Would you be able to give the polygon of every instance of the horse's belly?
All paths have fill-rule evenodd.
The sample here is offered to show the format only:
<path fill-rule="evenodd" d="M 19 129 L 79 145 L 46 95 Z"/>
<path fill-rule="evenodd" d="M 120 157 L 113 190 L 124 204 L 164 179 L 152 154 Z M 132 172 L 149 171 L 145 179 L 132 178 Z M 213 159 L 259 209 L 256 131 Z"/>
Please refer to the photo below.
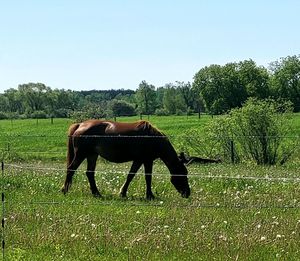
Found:
<path fill-rule="evenodd" d="M 136 160 L 152 159 L 155 158 L 153 153 L 151 153 L 152 149 L 146 147 L 136 146 L 133 144 L 130 145 L 125 148 L 119 144 L 112 144 L 109 146 L 97 146 L 96 148 L 96 152 L 102 157 L 107 160 L 112 162 L 119 163 L 131 161 Z"/>

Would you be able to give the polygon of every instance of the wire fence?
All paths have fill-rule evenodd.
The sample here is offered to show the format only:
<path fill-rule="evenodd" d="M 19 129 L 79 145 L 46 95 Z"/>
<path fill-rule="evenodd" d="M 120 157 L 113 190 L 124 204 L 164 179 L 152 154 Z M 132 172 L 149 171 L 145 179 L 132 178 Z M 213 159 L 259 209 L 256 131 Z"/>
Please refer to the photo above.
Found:
<path fill-rule="evenodd" d="M 5 230 L 7 220 L 6 213 L 6 208 L 17 204 L 25 206 L 62 206 L 66 205 L 73 206 L 110 206 L 117 203 L 111 199 L 107 201 L 103 200 L 96 202 L 85 202 L 81 201 L 75 202 L 43 200 L 23 201 L 10 199 L 5 195 L 10 193 L 7 188 L 7 184 L 14 175 L 24 175 L 25 172 L 35 172 L 43 173 L 44 176 L 51 176 L 53 172 L 64 174 L 67 168 L 57 167 L 50 167 L 42 165 L 14 162 L 14 158 L 8 156 L 9 160 L 7 162 L 3 161 L 1 165 L 2 185 L 2 190 L 1 194 L 2 202 L 1 220 L 2 234 L 2 257 L 5 261 L 5 240 L 7 231 Z M 252 202 L 248 203 L 238 202 L 226 202 L 222 203 L 216 202 L 201 202 L 197 201 L 182 203 L 177 203 L 171 202 L 168 207 L 181 208 L 201 208 L 224 209 L 300 209 L 299 199 L 297 198 L 295 192 L 295 198 L 291 198 L 286 202 L 280 203 L 271 201 L 266 203 L 258 202 L 259 203 Z M 275 176 L 267 174 L 263 176 L 251 175 L 240 175 L 242 174 L 231 175 L 225 174 L 221 175 L 212 174 L 206 175 L 201 172 L 201 167 L 198 167 L 187 175 L 190 179 L 198 182 L 200 180 L 210 182 L 214 180 L 237 181 L 243 182 L 247 181 L 271 183 L 291 183 L 299 188 L 300 178 L 297 172 L 293 175 L 285 176 Z M 161 201 L 145 202 L 126 202 L 118 205 L 121 207 L 135 206 L 152 207 L 166 207 L 166 203 Z M 57 150 L 55 151 L 46 151 L 32 150 L 20 151 L 17 152 L 21 155 L 43 154 L 52 155 L 50 154 L 64 156 L 66 152 Z M 47 138 L 51 137 L 56 138 L 59 136 L 43 135 L 18 135 L 9 137 L 12 141 L 14 137 L 23 138 Z M 3 149 L 3 154 L 12 155 L 15 153 L 13 142 L 7 142 Z M 151 174 L 143 174 L 165 179 L 171 176 L 164 171 L 156 171 Z M 106 170 L 107 174 L 125 176 L 129 173 L 127 171 L 115 170 Z M 86 135 L 81 138 L 124 138 L 124 136 L 108 136 Z M 284 138 L 300 139 L 298 136 L 285 136 Z M 94 173 L 102 174 L 103 170 L 96 169 Z M 86 172 L 79 168 L 78 172 Z M 137 138 L 136 136 L 128 136 L 131 138 Z M 28 178 L 33 178 L 34 174 Z M 144 138 L 139 135 L 138 138 Z"/>

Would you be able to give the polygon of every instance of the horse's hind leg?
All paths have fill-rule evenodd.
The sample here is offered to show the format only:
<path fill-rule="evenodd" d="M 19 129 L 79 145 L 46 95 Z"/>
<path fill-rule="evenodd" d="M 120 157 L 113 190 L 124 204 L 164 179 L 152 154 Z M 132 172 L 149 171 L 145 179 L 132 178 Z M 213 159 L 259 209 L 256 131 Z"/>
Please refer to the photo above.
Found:
<path fill-rule="evenodd" d="M 77 153 L 75 156 L 74 160 L 72 162 L 67 168 L 67 173 L 65 182 L 63 187 L 62 190 L 63 193 L 66 194 L 71 186 L 72 182 L 73 174 L 74 176 L 75 172 L 80 165 L 84 159 L 85 157 Z"/>
<path fill-rule="evenodd" d="M 130 183 L 134 177 L 139 168 L 141 167 L 142 163 L 137 161 L 133 161 L 133 163 L 130 170 L 129 175 L 128 173 L 126 181 L 121 188 L 120 192 L 120 196 L 122 197 L 126 197 L 127 191 Z"/>
<path fill-rule="evenodd" d="M 97 154 L 92 154 L 94 155 L 89 155 L 87 158 L 87 168 L 86 175 L 88 178 L 90 186 L 91 191 L 94 196 L 101 196 L 99 191 L 96 185 L 95 178 L 95 171 L 96 163 L 98 156 Z"/>
<path fill-rule="evenodd" d="M 152 177 L 153 161 L 149 161 L 144 163 L 145 172 L 146 188 L 146 199 L 151 200 L 153 200 L 155 198 L 152 192 L 151 184 L 152 182 Z"/>

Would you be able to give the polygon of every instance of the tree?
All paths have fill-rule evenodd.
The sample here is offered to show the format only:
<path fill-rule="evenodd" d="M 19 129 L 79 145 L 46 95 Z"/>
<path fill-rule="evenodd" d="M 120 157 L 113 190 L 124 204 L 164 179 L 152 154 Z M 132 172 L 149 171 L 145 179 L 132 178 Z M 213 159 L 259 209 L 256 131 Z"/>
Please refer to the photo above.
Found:
<path fill-rule="evenodd" d="M 194 107 L 197 105 L 196 104 L 196 95 L 191 86 L 190 82 L 186 83 L 177 81 L 176 83 L 176 87 L 184 102 L 185 108 L 186 113 L 189 109 L 198 109 Z"/>
<path fill-rule="evenodd" d="M 269 85 L 269 75 L 267 70 L 263 67 L 258 67 L 253 60 L 247 60 L 237 63 L 228 63 L 223 66 L 217 65 L 210 65 L 212 66 L 202 68 L 194 77 L 193 89 L 195 89 L 199 94 L 204 103 L 206 108 L 210 113 L 217 114 L 223 113 L 233 108 L 240 107 L 250 97 L 262 99 L 266 98 L 270 96 Z"/>
<path fill-rule="evenodd" d="M 300 55 L 297 56 L 288 56 L 270 64 L 270 68 L 272 75 L 272 96 L 277 99 L 282 99 L 292 101 L 295 111 L 300 111 Z"/>
<path fill-rule="evenodd" d="M 165 110 L 167 110 L 168 114 L 182 114 L 182 113 L 187 111 L 187 106 L 186 106 L 184 98 L 179 90 L 175 84 L 170 83 L 165 85 L 165 89 L 163 99 L 163 105 Z"/>
<path fill-rule="evenodd" d="M 23 104 L 21 96 L 18 90 L 11 88 L 7 90 L 6 90 L 4 94 L 7 98 L 8 100 L 8 112 L 14 113 L 23 114 L 25 110 L 25 108 Z"/>
<path fill-rule="evenodd" d="M 235 63 L 229 63 L 224 66 L 217 65 L 213 65 L 206 67 L 202 69 L 195 75 L 194 79 L 193 88 L 198 91 L 205 104 L 205 106 L 210 113 L 215 114 L 220 114 L 225 112 L 232 108 L 241 106 L 242 104 L 247 98 L 246 88 L 245 87 L 240 80 L 238 72 L 238 65 Z"/>
<path fill-rule="evenodd" d="M 258 67 L 254 61 L 250 59 L 251 60 L 246 60 L 241 62 L 238 64 L 239 68 L 239 76 L 242 84 L 245 86 L 248 98 L 251 97 L 260 99 L 264 99 L 269 97 L 270 95 L 269 78 L 269 74 L 266 68 L 262 67 Z"/>
<path fill-rule="evenodd" d="M 112 112 L 113 116 L 131 116 L 136 115 L 135 109 L 133 105 L 125 101 L 121 100 L 117 100 L 113 99 L 110 103 L 109 106 Z"/>
<path fill-rule="evenodd" d="M 174 87 L 170 84 L 166 84 L 163 99 L 163 103 L 164 109 L 166 109 L 167 110 L 169 114 L 175 114 L 176 112 L 176 104 L 175 99 L 176 101 L 176 91 Z"/>
<path fill-rule="evenodd" d="M 139 85 L 139 87 L 136 92 L 136 99 L 138 107 L 138 111 L 143 114 L 149 115 L 153 113 L 155 113 L 154 112 L 156 108 L 156 99 L 155 86 L 147 83 L 146 81 L 142 81 Z"/>
<path fill-rule="evenodd" d="M 24 105 L 28 113 L 31 113 L 35 111 L 41 111 L 45 110 L 48 100 L 46 97 L 46 93 L 51 90 L 50 88 L 41 83 L 29 83 L 27 84 L 23 84 L 18 86 L 18 90 L 21 96 L 24 103 Z"/>

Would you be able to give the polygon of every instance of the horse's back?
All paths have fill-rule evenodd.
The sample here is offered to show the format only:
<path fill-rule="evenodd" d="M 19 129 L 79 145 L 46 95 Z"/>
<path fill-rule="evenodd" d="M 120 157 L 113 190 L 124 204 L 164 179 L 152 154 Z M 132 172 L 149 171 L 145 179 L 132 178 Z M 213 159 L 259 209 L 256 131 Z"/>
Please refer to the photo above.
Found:
<path fill-rule="evenodd" d="M 129 123 L 118 122 L 102 120 L 89 120 L 84 122 L 80 123 L 78 127 L 72 136 L 74 139 L 74 146 L 83 153 L 89 154 L 96 153 L 109 161 L 116 162 L 123 162 L 135 160 L 139 160 L 143 161 L 146 159 L 153 160 L 159 157 L 162 138 L 157 136 L 162 136 L 164 135 L 146 121 L 141 121 Z"/>
<path fill-rule="evenodd" d="M 140 121 L 128 123 L 122 122 L 118 122 L 102 120 L 88 120 L 80 123 L 78 127 L 74 133 L 75 136 L 82 135 L 139 135 L 143 135 L 160 134 L 160 132 L 153 127 L 149 122 L 145 121 Z"/>

